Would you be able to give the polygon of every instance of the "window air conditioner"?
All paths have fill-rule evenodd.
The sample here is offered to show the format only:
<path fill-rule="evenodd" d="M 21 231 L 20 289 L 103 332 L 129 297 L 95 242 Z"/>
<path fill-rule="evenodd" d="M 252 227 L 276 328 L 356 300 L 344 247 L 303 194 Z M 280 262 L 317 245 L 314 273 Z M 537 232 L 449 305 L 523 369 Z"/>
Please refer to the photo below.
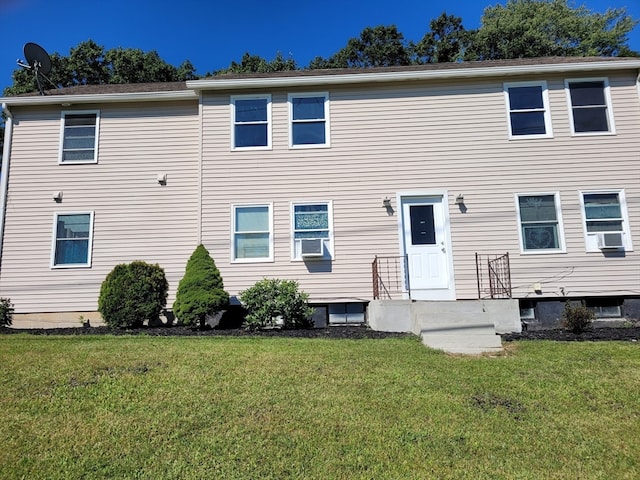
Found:
<path fill-rule="evenodd" d="M 323 257 L 323 239 L 319 238 L 311 238 L 307 239 L 301 239 L 301 256 L 304 258 L 319 257 Z"/>
<path fill-rule="evenodd" d="M 614 233 L 597 233 L 597 244 L 599 249 L 607 249 L 620 248 L 624 247 L 623 236 L 623 232 L 618 232 Z"/>

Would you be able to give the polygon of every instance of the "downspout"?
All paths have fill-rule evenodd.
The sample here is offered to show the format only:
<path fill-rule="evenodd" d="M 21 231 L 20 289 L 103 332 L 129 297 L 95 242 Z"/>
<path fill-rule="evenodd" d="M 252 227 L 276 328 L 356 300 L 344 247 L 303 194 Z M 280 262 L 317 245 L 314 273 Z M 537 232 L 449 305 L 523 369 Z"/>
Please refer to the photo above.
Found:
<path fill-rule="evenodd" d="M 5 216 L 7 200 L 10 157 L 12 133 L 13 122 L 13 118 L 8 106 L 6 103 L 2 103 L 2 113 L 4 113 L 6 117 L 4 136 L 4 145 L 0 170 L 0 256 L 0 265 L 2 260 L 2 255 L 4 235 Z"/>

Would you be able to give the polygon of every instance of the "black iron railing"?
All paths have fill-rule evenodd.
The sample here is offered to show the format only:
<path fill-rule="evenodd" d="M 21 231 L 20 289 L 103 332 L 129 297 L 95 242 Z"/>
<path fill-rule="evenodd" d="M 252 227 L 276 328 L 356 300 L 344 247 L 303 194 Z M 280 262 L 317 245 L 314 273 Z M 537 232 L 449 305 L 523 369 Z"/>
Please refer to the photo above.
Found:
<path fill-rule="evenodd" d="M 509 254 L 499 255 L 483 255 L 476 253 L 476 266 L 478 293 L 478 298 L 512 298 L 512 290 L 509 258 Z"/>
<path fill-rule="evenodd" d="M 410 299 L 410 287 L 407 272 L 407 256 L 380 257 L 376 256 L 372 264 L 373 296 L 374 299 L 388 299 L 399 298 L 406 292 Z"/>

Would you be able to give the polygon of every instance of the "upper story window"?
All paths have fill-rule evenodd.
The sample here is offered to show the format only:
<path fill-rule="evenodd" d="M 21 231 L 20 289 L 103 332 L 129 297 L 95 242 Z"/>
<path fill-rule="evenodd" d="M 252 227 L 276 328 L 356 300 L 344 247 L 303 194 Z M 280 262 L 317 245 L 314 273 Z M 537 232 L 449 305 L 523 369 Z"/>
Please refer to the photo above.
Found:
<path fill-rule="evenodd" d="M 521 251 L 525 253 L 556 253 L 564 251 L 559 199 L 557 193 L 547 194 L 516 194 L 518 206 L 518 219 L 520 227 Z"/>
<path fill-rule="evenodd" d="M 586 247 L 586 251 L 598 251 L 612 249 L 619 249 L 632 250 L 632 245 L 626 206 L 624 190 L 613 190 L 611 191 L 581 192 L 580 198 L 582 206 Z"/>
<path fill-rule="evenodd" d="M 271 215 L 272 208 L 270 204 L 260 204 L 258 205 L 238 205 L 233 207 L 233 238 L 232 242 L 233 248 L 232 261 L 242 262 L 259 261 L 273 261 L 272 213 Z"/>
<path fill-rule="evenodd" d="M 551 137 L 552 133 L 547 84 L 543 81 L 537 82 L 505 83 L 504 89 L 509 118 L 509 132 L 510 138 L 532 138 Z"/>
<path fill-rule="evenodd" d="M 61 133 L 60 152 L 59 163 L 63 164 L 86 163 L 97 163 L 98 144 L 99 116 L 99 111 L 77 111 L 75 112 L 62 112 Z"/>
<path fill-rule="evenodd" d="M 83 212 L 81 213 L 56 213 L 54 217 L 54 230 L 52 252 L 52 267 L 86 267 L 91 266 L 92 234 L 93 226 L 93 212 Z"/>
<path fill-rule="evenodd" d="M 577 135 L 584 134 L 602 134 L 615 133 L 608 81 L 604 79 L 582 79 L 578 80 L 566 80 L 565 83 L 570 110 L 570 116 L 572 133 Z"/>
<path fill-rule="evenodd" d="M 333 249 L 332 219 L 331 202 L 319 202 L 317 203 L 296 203 L 292 204 L 293 253 L 292 257 L 296 260 L 313 257 L 318 258 L 331 258 Z"/>
<path fill-rule="evenodd" d="M 328 119 L 329 101 L 327 93 L 307 93 L 303 94 L 289 94 L 290 132 L 290 147 L 308 147 L 329 146 L 329 123 Z"/>
<path fill-rule="evenodd" d="M 247 148 L 264 149 L 271 148 L 271 95 L 259 95 L 255 96 L 231 96 L 233 126 L 232 133 L 232 149 L 243 149 Z"/>

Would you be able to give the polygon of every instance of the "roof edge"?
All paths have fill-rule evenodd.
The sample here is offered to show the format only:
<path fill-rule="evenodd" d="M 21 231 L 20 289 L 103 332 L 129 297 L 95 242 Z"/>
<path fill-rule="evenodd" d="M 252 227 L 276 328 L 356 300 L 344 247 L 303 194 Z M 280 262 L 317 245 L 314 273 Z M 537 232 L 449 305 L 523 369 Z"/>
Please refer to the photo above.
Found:
<path fill-rule="evenodd" d="M 248 89 L 257 88 L 346 84 L 365 83 L 379 83 L 420 80 L 439 80 L 507 76 L 547 73 L 565 73 L 591 71 L 640 69 L 640 59 L 635 59 L 616 61 L 605 61 L 499 66 L 473 67 L 445 70 L 430 70 L 351 73 L 332 75 L 321 75 L 248 78 L 221 79 L 217 78 L 187 81 L 187 87 L 196 91 L 206 90 Z"/>
<path fill-rule="evenodd" d="M 194 100 L 199 98 L 198 92 L 191 90 L 184 90 L 182 91 L 148 92 L 120 93 L 108 93 L 86 94 L 64 95 L 19 96 L 5 97 L 0 97 L 0 102 L 5 103 L 10 106 L 47 105 L 56 104 L 65 105 L 99 103 L 136 102 L 157 101 L 188 100 Z"/>

